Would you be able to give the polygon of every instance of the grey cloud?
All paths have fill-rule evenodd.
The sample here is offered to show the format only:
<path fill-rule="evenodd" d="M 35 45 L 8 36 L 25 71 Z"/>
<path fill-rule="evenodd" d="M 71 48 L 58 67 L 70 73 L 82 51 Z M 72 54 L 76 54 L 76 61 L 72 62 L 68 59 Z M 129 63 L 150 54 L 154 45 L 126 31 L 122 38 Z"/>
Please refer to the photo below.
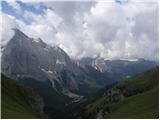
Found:
<path fill-rule="evenodd" d="M 74 20 L 74 16 L 77 14 L 81 15 L 82 16 L 84 15 L 82 14 L 86 11 L 90 10 L 91 6 L 92 6 L 96 3 L 94 2 L 81 2 L 77 1 L 79 2 L 67 1 L 66 2 L 64 1 L 60 2 L 45 2 L 44 4 L 49 7 L 53 9 L 58 15 L 64 19 L 64 23 L 65 23 L 69 26 L 71 26 L 75 24 L 76 24 Z"/>
<path fill-rule="evenodd" d="M 158 7 L 154 7 L 157 3 L 152 4 L 148 3 L 136 3 L 131 0 L 126 3 L 121 5 L 114 2 L 107 3 L 99 2 L 55 2 L 57 1 L 49 2 L 43 2 L 43 5 L 49 8 L 45 10 L 43 16 L 37 16 L 34 14 L 28 13 L 29 17 L 33 17 L 34 21 L 31 25 L 27 25 L 18 23 L 20 26 L 25 33 L 25 31 L 29 32 L 28 34 L 34 37 L 41 37 L 46 43 L 54 45 L 58 45 L 64 49 L 70 56 L 75 58 L 90 57 L 94 57 L 98 55 L 107 59 L 132 58 L 130 59 L 139 58 L 144 58 L 148 59 L 157 60 L 158 58 L 158 48 L 159 50 L 158 41 Z M 56 26 L 56 28 L 52 28 L 51 25 Z M 58 21 L 57 25 L 55 21 Z"/>
<path fill-rule="evenodd" d="M 144 33 L 148 35 L 149 38 L 150 36 L 150 39 L 155 41 L 156 40 L 157 42 L 158 38 L 158 27 L 157 27 L 159 19 L 158 16 L 158 6 L 155 10 L 150 12 L 139 14 L 135 17 L 135 25 L 132 30 L 133 34 L 137 37 L 138 37 L 142 34 Z"/>

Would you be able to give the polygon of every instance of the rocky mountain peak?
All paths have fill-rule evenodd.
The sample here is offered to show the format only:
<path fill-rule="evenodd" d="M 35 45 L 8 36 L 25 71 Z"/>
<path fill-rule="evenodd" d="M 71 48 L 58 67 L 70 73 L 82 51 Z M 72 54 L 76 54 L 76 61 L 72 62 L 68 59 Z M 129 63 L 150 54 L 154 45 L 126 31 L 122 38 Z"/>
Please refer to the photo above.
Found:
<path fill-rule="evenodd" d="M 107 68 L 106 64 L 104 59 L 100 57 L 97 57 L 97 58 L 93 60 L 92 64 L 92 68 L 93 67 L 97 70 L 101 72 L 105 72 Z"/>
<path fill-rule="evenodd" d="M 15 34 L 8 43 L 5 48 L 2 55 L 2 73 L 13 78 L 19 79 L 26 78 L 31 78 L 41 82 L 49 82 L 55 90 L 60 91 L 58 90 L 59 88 L 62 92 L 64 89 L 69 91 L 71 90 L 76 91 L 80 89 L 79 86 L 81 83 L 86 84 L 87 76 L 81 68 L 70 59 L 70 58 L 60 47 L 56 46 L 52 46 L 48 45 L 41 40 L 40 38 L 36 39 L 31 38 L 26 35 L 18 29 L 14 29 L 15 33 Z"/>
<path fill-rule="evenodd" d="M 11 29 L 13 30 L 15 34 L 14 33 L 14 37 L 23 38 L 28 38 L 28 36 L 23 33 L 23 32 L 16 28 Z M 23 39 L 22 38 L 22 40 L 23 40 Z"/>

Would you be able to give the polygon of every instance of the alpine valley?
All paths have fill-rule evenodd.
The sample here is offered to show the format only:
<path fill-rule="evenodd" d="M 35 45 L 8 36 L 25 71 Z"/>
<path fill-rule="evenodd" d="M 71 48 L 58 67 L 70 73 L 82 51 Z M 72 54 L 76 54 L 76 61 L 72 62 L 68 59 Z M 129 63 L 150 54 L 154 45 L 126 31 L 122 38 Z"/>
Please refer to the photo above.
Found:
<path fill-rule="evenodd" d="M 69 57 L 64 50 L 57 46 L 51 46 L 45 43 L 41 38 L 35 39 L 31 38 L 18 29 L 14 29 L 14 35 L 2 49 L 1 63 L 2 95 L 1 105 L 2 107 L 2 118 L 75 118 L 158 118 L 158 97 L 159 71 L 157 62 L 143 59 L 143 58 L 131 60 L 118 59 L 116 60 L 106 60 L 100 57 L 92 58 L 84 58 L 76 60 Z"/>

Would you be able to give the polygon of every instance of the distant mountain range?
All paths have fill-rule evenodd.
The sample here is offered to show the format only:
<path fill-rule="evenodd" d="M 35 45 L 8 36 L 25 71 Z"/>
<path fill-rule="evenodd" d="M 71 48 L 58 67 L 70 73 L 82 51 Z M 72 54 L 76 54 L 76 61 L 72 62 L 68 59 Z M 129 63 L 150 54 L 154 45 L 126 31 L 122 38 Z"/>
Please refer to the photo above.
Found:
<path fill-rule="evenodd" d="M 123 79 L 128 78 L 137 74 L 144 72 L 146 70 L 148 70 L 157 66 L 158 66 L 158 62 L 157 64 L 156 62 L 143 59 L 131 60 L 105 60 L 102 58 L 99 57 L 94 59 L 90 58 L 82 58 L 84 59 L 80 60 L 80 63 L 84 65 L 85 70 L 89 75 L 90 76 L 94 79 L 95 79 L 97 83 L 103 85 L 110 84 Z"/>
<path fill-rule="evenodd" d="M 48 114 L 49 117 L 62 118 L 61 115 L 66 112 L 64 108 L 68 107 L 70 104 L 75 103 L 84 99 L 92 98 L 95 93 L 101 88 L 106 85 L 110 85 L 120 80 L 125 79 L 144 72 L 145 71 L 155 67 L 158 65 L 156 62 L 142 59 L 139 59 L 135 61 L 123 60 L 105 60 L 99 57 L 94 59 L 90 58 L 84 58 L 80 60 L 74 60 L 69 57 L 60 47 L 47 45 L 47 44 L 43 42 L 40 38 L 36 39 L 31 38 L 26 35 L 18 29 L 14 29 L 15 33 L 14 35 L 8 43 L 3 49 L 1 60 L 2 68 L 1 66 L 1 71 L 4 75 L 8 77 L 16 80 L 20 83 L 26 86 L 30 87 L 38 93 L 42 98 L 44 102 L 44 112 Z"/>

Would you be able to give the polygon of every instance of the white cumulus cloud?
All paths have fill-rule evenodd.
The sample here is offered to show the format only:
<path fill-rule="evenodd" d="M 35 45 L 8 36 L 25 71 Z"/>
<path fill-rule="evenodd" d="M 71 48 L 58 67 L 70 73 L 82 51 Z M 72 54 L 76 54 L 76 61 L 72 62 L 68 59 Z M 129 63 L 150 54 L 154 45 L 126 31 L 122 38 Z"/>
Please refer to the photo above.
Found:
<path fill-rule="evenodd" d="M 159 50 L 158 41 L 158 6 L 157 1 L 141 0 L 109 0 L 108 2 L 104 1 L 94 1 L 82 2 L 64 1 L 60 2 L 56 1 L 42 1 L 42 4 L 48 9 L 45 9 L 43 14 L 37 14 L 31 11 L 24 10 L 24 14 L 21 14 L 25 19 L 30 21 L 30 24 L 26 24 L 24 21 L 18 20 L 13 16 L 9 16 L 2 12 L 2 21 L 5 21 L 6 23 L 1 22 L 4 26 L 4 30 L 1 30 L 4 35 L 3 40 L 5 40 L 8 33 L 12 32 L 4 33 L 12 27 L 17 27 L 27 34 L 28 36 L 36 38 L 41 38 L 47 43 L 51 45 L 58 45 L 68 53 L 71 57 L 75 58 L 90 57 L 94 57 L 98 55 L 106 59 L 125 59 L 144 58 L 154 60 L 158 60 L 158 48 Z M 28 2 L 30 3 L 25 2 L 25 4 L 29 4 L 35 6 L 39 6 L 40 3 L 36 2 Z M 15 9 L 20 9 L 15 6 Z"/>

